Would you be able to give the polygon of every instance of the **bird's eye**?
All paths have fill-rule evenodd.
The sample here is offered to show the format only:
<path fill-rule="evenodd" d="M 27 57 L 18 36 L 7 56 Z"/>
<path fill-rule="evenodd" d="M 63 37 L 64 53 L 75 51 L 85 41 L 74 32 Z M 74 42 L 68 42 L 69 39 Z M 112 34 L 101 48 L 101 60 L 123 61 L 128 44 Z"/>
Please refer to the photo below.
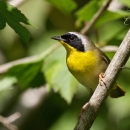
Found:
<path fill-rule="evenodd" d="M 75 39 L 75 37 L 74 36 L 70 36 L 69 39 L 69 41 L 74 41 Z"/>

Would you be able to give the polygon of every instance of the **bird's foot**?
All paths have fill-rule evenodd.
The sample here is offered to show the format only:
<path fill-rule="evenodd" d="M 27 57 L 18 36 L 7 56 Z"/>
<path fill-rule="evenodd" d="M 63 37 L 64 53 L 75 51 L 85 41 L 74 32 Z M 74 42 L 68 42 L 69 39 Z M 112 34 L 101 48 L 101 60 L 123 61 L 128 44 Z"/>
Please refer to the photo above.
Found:
<path fill-rule="evenodd" d="M 102 87 L 104 83 L 105 85 L 106 87 L 106 85 L 103 79 L 105 76 L 105 74 L 104 73 L 100 73 L 99 76 L 99 82 Z"/>

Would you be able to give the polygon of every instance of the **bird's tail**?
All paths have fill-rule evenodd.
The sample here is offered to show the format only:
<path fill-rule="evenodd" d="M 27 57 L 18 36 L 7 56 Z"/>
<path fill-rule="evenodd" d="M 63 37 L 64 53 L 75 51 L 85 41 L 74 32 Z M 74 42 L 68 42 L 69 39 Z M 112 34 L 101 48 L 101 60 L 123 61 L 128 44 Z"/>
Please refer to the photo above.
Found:
<path fill-rule="evenodd" d="M 126 91 L 117 84 L 115 84 L 113 88 L 111 90 L 109 96 L 113 98 L 117 98 L 125 95 Z"/>

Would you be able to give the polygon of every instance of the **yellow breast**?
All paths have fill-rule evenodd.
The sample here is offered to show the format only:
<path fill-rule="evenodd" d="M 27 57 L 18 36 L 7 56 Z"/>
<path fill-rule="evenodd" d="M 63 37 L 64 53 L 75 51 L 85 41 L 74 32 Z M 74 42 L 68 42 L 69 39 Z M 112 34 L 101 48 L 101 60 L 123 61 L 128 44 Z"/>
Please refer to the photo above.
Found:
<path fill-rule="evenodd" d="M 97 57 L 94 51 L 82 52 L 81 52 L 74 50 L 72 52 L 72 50 L 69 52 L 67 52 L 67 56 L 66 60 L 68 68 L 74 77 L 83 85 L 88 88 L 89 92 L 92 93 L 95 89 L 98 82 L 98 78 L 99 72 L 98 74 L 96 70 L 98 65 L 97 62 Z"/>
<path fill-rule="evenodd" d="M 94 51 L 85 52 L 81 52 L 73 50 L 72 52 L 71 50 L 71 52 L 67 54 L 67 60 L 66 58 L 67 65 L 70 71 L 76 72 L 79 73 L 83 73 L 81 74 L 85 73 L 89 73 L 88 74 L 92 73 L 92 72 L 95 68 L 97 63 L 96 58 Z"/>

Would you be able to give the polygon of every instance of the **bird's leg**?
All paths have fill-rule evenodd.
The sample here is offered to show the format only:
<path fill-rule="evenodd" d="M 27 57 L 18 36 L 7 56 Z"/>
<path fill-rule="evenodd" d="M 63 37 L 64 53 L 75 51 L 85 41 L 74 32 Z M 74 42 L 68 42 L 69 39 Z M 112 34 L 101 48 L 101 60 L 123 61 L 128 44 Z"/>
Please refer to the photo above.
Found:
<path fill-rule="evenodd" d="M 99 82 L 102 87 L 102 83 L 104 83 L 106 87 L 106 85 L 104 81 L 103 78 L 105 77 L 104 73 L 100 73 L 99 76 Z"/>

